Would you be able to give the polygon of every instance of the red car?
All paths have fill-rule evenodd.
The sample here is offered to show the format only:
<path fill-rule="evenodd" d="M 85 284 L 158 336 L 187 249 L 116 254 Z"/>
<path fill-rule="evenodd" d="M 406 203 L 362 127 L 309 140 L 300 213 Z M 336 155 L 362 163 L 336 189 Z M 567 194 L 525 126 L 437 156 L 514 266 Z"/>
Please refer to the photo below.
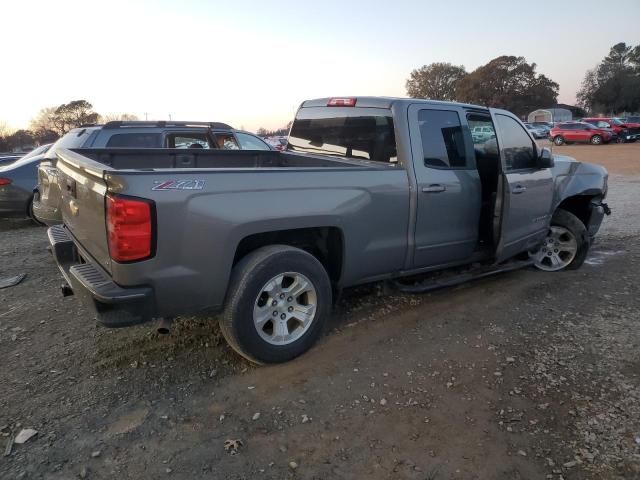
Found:
<path fill-rule="evenodd" d="M 556 124 L 549 133 L 550 138 L 555 145 L 561 145 L 565 143 L 581 142 L 588 143 L 595 145 L 605 144 L 616 138 L 615 134 L 612 130 L 604 128 L 599 128 L 589 123 L 583 122 L 565 122 Z"/>
<path fill-rule="evenodd" d="M 608 128 L 614 131 L 618 137 L 618 142 L 634 142 L 640 139 L 640 123 L 630 122 L 625 122 L 617 118 L 605 118 L 600 117 L 596 118 L 584 118 L 582 121 L 593 125 L 599 128 Z"/>

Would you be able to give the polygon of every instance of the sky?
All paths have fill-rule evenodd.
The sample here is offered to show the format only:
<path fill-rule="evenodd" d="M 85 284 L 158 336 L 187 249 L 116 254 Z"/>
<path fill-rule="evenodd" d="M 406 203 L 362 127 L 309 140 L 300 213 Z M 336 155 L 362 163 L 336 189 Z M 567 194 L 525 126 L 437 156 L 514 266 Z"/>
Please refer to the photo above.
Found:
<path fill-rule="evenodd" d="M 482 1 L 376 0 L 271 1 L 139 0 L 80 1 L 70 0 L 2 0 L 2 73 L 0 77 L 0 121 L 14 128 L 25 128 L 40 109 L 86 98 L 100 114 L 131 113 L 150 119 L 220 121 L 255 132 L 259 127 L 278 128 L 290 121 L 302 100 L 319 97 L 357 95 L 406 96 L 405 83 L 411 70 L 438 60 L 464 66 L 470 71 L 500 55 L 523 56 L 560 85 L 559 102 L 572 104 L 586 70 L 594 67 L 615 43 L 640 44 L 640 0 L 616 0 L 615 5 L 597 0 Z"/>

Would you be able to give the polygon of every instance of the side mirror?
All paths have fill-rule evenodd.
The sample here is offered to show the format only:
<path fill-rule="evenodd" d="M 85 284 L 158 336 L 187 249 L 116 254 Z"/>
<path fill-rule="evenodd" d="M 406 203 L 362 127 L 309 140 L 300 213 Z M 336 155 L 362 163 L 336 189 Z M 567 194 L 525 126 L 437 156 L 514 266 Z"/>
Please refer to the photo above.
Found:
<path fill-rule="evenodd" d="M 548 148 L 541 148 L 538 159 L 538 168 L 543 169 L 548 168 L 552 168 L 554 165 L 554 161 L 552 153 Z"/>

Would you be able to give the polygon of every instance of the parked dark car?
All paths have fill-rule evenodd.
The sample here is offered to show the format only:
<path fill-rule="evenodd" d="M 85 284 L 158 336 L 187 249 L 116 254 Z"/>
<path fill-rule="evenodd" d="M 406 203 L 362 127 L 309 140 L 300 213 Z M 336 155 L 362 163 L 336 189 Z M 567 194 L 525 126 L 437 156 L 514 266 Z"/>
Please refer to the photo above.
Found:
<path fill-rule="evenodd" d="M 0 164 L 0 217 L 25 217 L 31 215 L 32 207 L 32 193 L 37 177 L 37 170 L 38 164 L 52 144 L 47 144 L 36 148 L 27 154 L 18 159 L 6 164 Z"/>
<path fill-rule="evenodd" d="M 165 332 L 171 316 L 223 310 L 217 319 L 228 344 L 250 360 L 263 363 L 288 361 L 310 348 L 320 336 L 336 295 L 345 287 L 386 279 L 404 291 L 421 292 L 531 265 L 548 272 L 580 267 L 606 212 L 607 172 L 603 167 L 556 155 L 538 145 L 516 116 L 507 111 L 463 104 L 413 99 L 352 97 L 309 100 L 301 104 L 290 131 L 287 151 L 67 149 L 58 152 L 64 224 L 48 229 L 50 248 L 69 286 L 64 291 L 76 295 L 104 326 L 121 327 L 160 317 Z M 488 126 L 496 138 L 474 139 L 471 130 Z M 434 271 L 442 272 L 419 283 L 417 275 Z"/>
<path fill-rule="evenodd" d="M 615 133 L 612 130 L 604 128 L 599 128 L 591 124 L 584 122 L 566 122 L 559 123 L 551 130 L 549 135 L 554 144 L 558 145 L 574 143 L 589 143 L 593 145 L 605 144 L 617 138 Z"/>
<path fill-rule="evenodd" d="M 70 132 L 57 143 L 41 164 L 38 173 L 37 186 L 33 193 L 33 213 L 37 221 L 49 225 L 59 224 L 62 220 L 60 208 L 61 194 L 57 183 L 56 152 L 59 145 L 65 148 L 118 148 L 123 149 L 138 148 L 205 149 L 248 150 L 271 150 L 270 146 L 260 138 L 251 133 L 234 129 L 227 124 L 218 122 L 136 121 L 113 121 L 102 125 L 76 129 Z"/>

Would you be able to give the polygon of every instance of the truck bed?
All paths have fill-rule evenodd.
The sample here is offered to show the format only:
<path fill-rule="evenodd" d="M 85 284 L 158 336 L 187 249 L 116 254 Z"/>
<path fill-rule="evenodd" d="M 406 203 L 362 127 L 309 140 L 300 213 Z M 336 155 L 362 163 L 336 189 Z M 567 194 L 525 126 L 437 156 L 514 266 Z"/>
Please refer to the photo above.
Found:
<path fill-rule="evenodd" d="M 75 149 L 71 151 L 90 159 L 104 167 L 116 170 L 150 170 L 155 171 L 167 169 L 237 169 L 292 168 L 397 168 L 392 165 L 362 160 L 353 160 L 301 153 L 270 151 L 229 150 L 173 149 L 140 149 L 106 148 L 101 149 Z M 67 160 L 73 160 L 73 155 L 67 155 Z"/>
<path fill-rule="evenodd" d="M 361 160 L 348 160 L 300 153 L 267 151 L 82 149 L 74 151 L 62 149 L 58 153 L 58 186 L 62 194 L 61 208 L 66 231 L 85 263 L 91 264 L 122 288 L 153 287 L 153 294 L 164 315 L 169 316 L 210 307 L 217 308 L 222 304 L 236 253 L 243 245 L 266 232 L 289 232 L 320 228 L 338 243 L 344 242 L 345 260 L 340 272 L 344 285 L 402 268 L 406 257 L 410 194 L 408 173 L 401 165 Z M 151 257 L 141 261 L 120 263 L 111 259 L 108 243 L 106 198 L 115 196 L 152 202 L 154 238 Z"/>

